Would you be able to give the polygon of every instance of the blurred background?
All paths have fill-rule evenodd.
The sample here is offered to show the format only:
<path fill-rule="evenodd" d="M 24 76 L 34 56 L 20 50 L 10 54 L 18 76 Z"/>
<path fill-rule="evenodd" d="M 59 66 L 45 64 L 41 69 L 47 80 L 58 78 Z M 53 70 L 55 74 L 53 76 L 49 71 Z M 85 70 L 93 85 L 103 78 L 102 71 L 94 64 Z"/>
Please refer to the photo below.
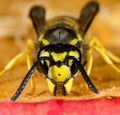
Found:
<path fill-rule="evenodd" d="M 31 33 L 28 28 L 32 27 L 32 25 L 28 15 L 30 8 L 34 5 L 41 5 L 45 7 L 47 11 L 46 14 L 46 19 L 48 20 L 56 16 L 63 15 L 68 15 L 73 16 L 77 18 L 79 16 L 81 8 L 88 2 L 91 0 L 83 0 L 85 1 L 77 0 L 70 0 L 72 1 L 66 0 L 1 0 L 0 3 L 0 38 L 2 38 L 8 36 L 14 36 L 19 37 L 27 34 L 28 37 L 28 34 L 31 38 Z M 120 7 L 120 1 L 118 0 L 95 0 L 99 2 L 100 6 L 100 10 L 92 24 L 88 32 L 88 33 L 92 31 L 92 35 L 94 35 L 98 37 L 103 42 L 109 46 L 114 45 L 119 45 L 120 37 L 120 13 L 119 15 Z"/>
<path fill-rule="evenodd" d="M 22 39 L 32 38 L 36 38 L 36 35 L 33 27 L 31 21 L 28 16 L 30 8 L 35 5 L 40 5 L 45 7 L 46 9 L 46 20 L 48 20 L 57 16 L 64 15 L 72 16 L 78 18 L 81 10 L 83 6 L 89 2 L 91 0 L 35 0 L 0 0 L 0 71 L 15 55 L 24 50 L 25 46 L 25 45 L 22 41 Z M 89 39 L 93 36 L 95 36 L 102 42 L 105 47 L 120 57 L 120 0 L 95 0 L 99 2 L 100 6 L 100 10 L 99 12 L 92 23 L 87 33 L 87 39 Z M 107 96 L 120 96 L 120 74 L 115 71 L 115 70 L 105 63 L 102 59 L 98 54 L 99 53 L 94 52 L 94 62 L 92 72 L 90 77 L 95 84 L 97 88 L 101 91 L 100 95 L 96 95 L 91 92 L 85 85 L 84 80 L 81 81 L 83 82 L 78 82 L 79 80 L 76 81 L 74 86 L 73 89 L 73 94 L 76 98 L 85 99 L 96 97 Z M 0 78 L 0 100 L 2 100 L 10 98 L 14 93 L 16 89 L 21 82 L 27 71 L 26 63 L 24 62 L 23 61 L 22 65 L 15 67 Z M 42 92 L 43 93 L 47 88 L 47 86 L 45 80 L 40 77 L 38 78 L 40 79 L 36 78 L 36 86 L 38 93 Z M 26 101 L 25 97 L 24 95 L 32 90 L 30 88 L 30 83 L 28 83 L 27 87 L 23 92 L 21 98 L 20 96 L 20 100 L 25 101 Z M 36 101 L 40 99 L 41 99 L 40 95 L 39 98 L 32 98 L 33 100 L 32 101 Z M 50 94 L 45 94 L 45 99 L 50 97 L 51 98 Z M 31 100 L 28 99 L 27 101 L 31 101 Z M 82 83 L 84 84 L 82 87 Z M 42 94 L 42 98 L 43 100 L 43 96 Z M 75 95 L 79 95 L 79 97 L 77 96 Z M 74 98 L 73 95 L 72 98 Z"/>

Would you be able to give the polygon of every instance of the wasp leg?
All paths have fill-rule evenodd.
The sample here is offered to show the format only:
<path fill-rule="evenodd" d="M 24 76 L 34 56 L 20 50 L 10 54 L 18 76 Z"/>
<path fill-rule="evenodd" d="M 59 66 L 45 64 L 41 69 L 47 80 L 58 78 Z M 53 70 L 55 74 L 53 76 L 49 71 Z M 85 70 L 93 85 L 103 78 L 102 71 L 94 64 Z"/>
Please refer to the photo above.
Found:
<path fill-rule="evenodd" d="M 92 38 L 94 39 L 90 40 L 89 45 L 91 48 L 92 49 L 95 48 L 99 53 L 107 64 L 111 65 L 116 71 L 120 73 L 120 69 L 114 64 L 114 62 L 119 63 L 120 63 L 120 58 L 111 53 L 112 52 L 107 51 L 97 38 Z M 93 47 L 94 48 L 92 48 L 92 47 Z"/>
<path fill-rule="evenodd" d="M 87 73 L 88 77 L 90 75 L 92 67 L 93 62 L 93 58 L 92 55 L 89 55 L 87 60 L 87 64 L 85 65 L 85 69 Z"/>
<path fill-rule="evenodd" d="M 1 76 L 6 72 L 10 70 L 12 68 L 23 60 L 25 56 L 25 55 L 24 51 L 23 53 L 20 53 L 13 58 L 4 68 L 1 72 L 0 70 L 0 76 Z"/>
<path fill-rule="evenodd" d="M 6 72 L 13 68 L 14 66 L 19 64 L 21 62 L 27 58 L 27 65 L 29 70 L 32 66 L 33 64 L 33 63 L 31 55 L 31 51 L 33 51 L 32 47 L 33 49 L 33 44 L 32 40 L 28 39 L 27 42 L 26 46 L 27 46 L 25 51 L 21 53 L 20 53 L 13 58 L 4 68 L 4 69 L 0 71 L 0 76 L 1 76 Z M 33 75 L 31 78 L 31 86 L 33 93 L 35 89 L 35 85 Z"/>
<path fill-rule="evenodd" d="M 0 76 L 1 76 L 6 72 L 8 71 L 16 65 L 23 61 L 23 59 L 24 61 L 29 51 L 29 55 L 31 50 L 33 46 L 32 44 L 31 46 L 32 42 L 30 39 L 27 41 L 27 47 L 25 51 L 21 53 L 20 53 L 13 58 L 4 68 L 1 72 L 0 70 Z M 29 65 L 30 67 L 30 64 Z"/>
<path fill-rule="evenodd" d="M 87 62 L 85 66 L 85 70 L 86 70 L 88 77 L 90 75 L 92 67 L 93 61 L 92 50 L 93 52 L 93 48 L 92 46 L 91 48 L 92 44 L 91 42 L 89 45 L 89 50 L 87 52 Z"/>
<path fill-rule="evenodd" d="M 33 60 L 31 55 L 34 47 L 34 44 L 32 40 L 30 39 L 28 39 L 27 43 L 26 56 L 27 60 L 27 64 L 28 70 L 30 70 L 33 64 Z M 31 87 L 31 92 L 25 95 L 29 96 L 33 96 L 35 93 L 35 82 L 34 78 L 35 74 L 34 73 L 31 77 L 30 81 Z"/>

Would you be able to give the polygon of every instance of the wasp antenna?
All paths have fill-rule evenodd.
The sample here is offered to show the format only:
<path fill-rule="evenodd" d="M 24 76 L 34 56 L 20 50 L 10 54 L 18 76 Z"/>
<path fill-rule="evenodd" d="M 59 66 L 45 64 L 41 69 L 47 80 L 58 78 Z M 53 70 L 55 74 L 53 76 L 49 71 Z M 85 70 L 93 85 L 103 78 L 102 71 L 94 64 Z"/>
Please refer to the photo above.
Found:
<path fill-rule="evenodd" d="M 34 64 L 28 72 L 23 80 L 21 84 L 14 95 L 11 97 L 11 100 L 14 101 L 17 99 L 22 92 L 26 85 L 31 76 L 36 69 L 38 65 L 40 60 L 38 60 L 38 62 L 37 60 L 35 64 L 34 62 Z"/>
<path fill-rule="evenodd" d="M 82 75 L 88 86 L 91 90 L 97 94 L 100 93 L 98 91 L 89 78 L 84 68 L 81 64 L 80 61 L 78 61 L 74 56 L 71 56 L 67 57 L 65 61 L 69 60 L 70 59 L 74 60 L 73 61 L 77 66 Z"/>
<path fill-rule="evenodd" d="M 79 26 L 79 30 L 82 35 L 83 36 L 84 36 L 90 25 L 95 16 L 99 10 L 99 6 L 98 2 L 94 1 L 89 2 L 84 8 L 83 6 L 83 8 L 80 15 L 78 20 Z"/>
<path fill-rule="evenodd" d="M 98 94 L 98 91 L 93 84 L 89 78 L 85 70 L 84 71 L 84 67 L 80 64 L 79 63 L 79 68 L 81 72 L 81 73 L 83 76 L 83 77 L 87 84 L 90 89 L 94 92 Z"/>
<path fill-rule="evenodd" d="M 41 6 L 35 6 L 33 7 L 32 7 L 29 13 L 29 15 L 31 19 L 36 32 L 38 35 L 39 37 L 39 35 L 43 30 L 45 22 L 45 8 Z"/>
<path fill-rule="evenodd" d="M 81 62 L 77 61 L 74 57 L 74 61 L 78 67 L 78 68 L 80 71 L 82 75 L 88 86 L 92 91 L 98 94 L 98 91 L 93 84 L 89 78 L 85 70 L 84 71 L 84 67 L 79 63 Z"/>

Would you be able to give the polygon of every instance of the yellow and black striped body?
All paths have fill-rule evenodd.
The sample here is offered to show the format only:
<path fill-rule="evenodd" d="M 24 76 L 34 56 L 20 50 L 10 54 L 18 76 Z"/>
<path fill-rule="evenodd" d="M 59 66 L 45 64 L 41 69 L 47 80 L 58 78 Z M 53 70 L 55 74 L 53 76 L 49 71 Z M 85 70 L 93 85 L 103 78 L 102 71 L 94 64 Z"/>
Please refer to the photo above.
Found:
<path fill-rule="evenodd" d="M 68 16 L 63 16 L 57 17 L 49 21 L 46 21 L 45 16 L 45 8 L 41 6 L 34 6 L 30 11 L 29 15 L 32 20 L 33 25 L 38 37 L 38 49 L 34 49 L 36 50 L 35 58 L 34 56 L 34 62 L 32 66 L 26 75 L 18 89 L 11 99 L 14 100 L 20 95 L 27 83 L 33 73 L 36 69 L 40 72 L 44 74 L 46 78 L 50 92 L 56 96 L 63 95 L 61 96 L 68 94 L 71 90 L 73 81 L 73 77 L 79 72 L 77 71 L 81 72 L 82 75 L 88 86 L 93 92 L 98 93 L 97 89 L 95 87 L 92 83 L 87 74 L 87 73 L 84 68 L 86 61 L 85 54 L 86 56 L 86 54 L 83 42 L 83 38 L 90 25 L 92 21 L 99 9 L 99 5 L 96 1 L 91 1 L 83 8 L 80 15 L 78 19 L 73 18 Z"/>

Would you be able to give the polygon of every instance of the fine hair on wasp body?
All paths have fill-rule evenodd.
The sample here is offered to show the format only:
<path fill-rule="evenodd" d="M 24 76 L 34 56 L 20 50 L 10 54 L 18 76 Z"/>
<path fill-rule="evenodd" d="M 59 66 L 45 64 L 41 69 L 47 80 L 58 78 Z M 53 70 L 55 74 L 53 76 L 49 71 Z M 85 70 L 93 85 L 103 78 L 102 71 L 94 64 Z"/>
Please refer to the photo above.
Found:
<path fill-rule="evenodd" d="M 74 79 L 72 78 L 76 76 L 78 72 L 80 72 L 86 83 L 92 92 L 99 94 L 97 89 L 93 84 L 89 77 L 89 75 L 91 71 L 93 58 L 91 53 L 94 45 L 95 45 L 95 48 L 105 61 L 107 63 L 111 65 L 116 71 L 120 72 L 120 70 L 114 65 L 113 61 L 117 62 L 116 61 L 118 58 L 114 55 L 106 50 L 102 45 L 97 39 L 91 40 L 89 44 L 88 43 L 89 50 L 88 48 L 87 52 L 84 44 L 84 37 L 91 23 L 99 10 L 99 4 L 95 1 L 91 1 L 83 7 L 83 8 L 78 19 L 72 18 L 74 17 L 64 16 L 60 16 L 52 19 L 48 21 L 46 21 L 45 16 L 46 11 L 44 7 L 39 6 L 35 6 L 31 8 L 29 15 L 31 19 L 38 38 L 38 47 L 36 56 L 31 59 L 30 53 L 32 52 L 30 48 L 34 45 L 32 41 L 28 39 L 28 45 L 29 47 L 25 53 L 22 53 L 16 56 L 5 68 L 0 74 L 2 74 L 9 69 L 20 59 L 26 55 L 27 57 L 28 66 L 29 70 L 16 92 L 12 97 L 11 100 L 16 100 L 22 92 L 31 77 L 31 80 L 33 83 L 31 75 L 35 72 L 33 71 L 37 70 L 45 76 L 48 86 L 49 91 L 55 96 L 64 96 L 70 93 Z M 34 89 L 34 85 L 30 86 Z"/>

